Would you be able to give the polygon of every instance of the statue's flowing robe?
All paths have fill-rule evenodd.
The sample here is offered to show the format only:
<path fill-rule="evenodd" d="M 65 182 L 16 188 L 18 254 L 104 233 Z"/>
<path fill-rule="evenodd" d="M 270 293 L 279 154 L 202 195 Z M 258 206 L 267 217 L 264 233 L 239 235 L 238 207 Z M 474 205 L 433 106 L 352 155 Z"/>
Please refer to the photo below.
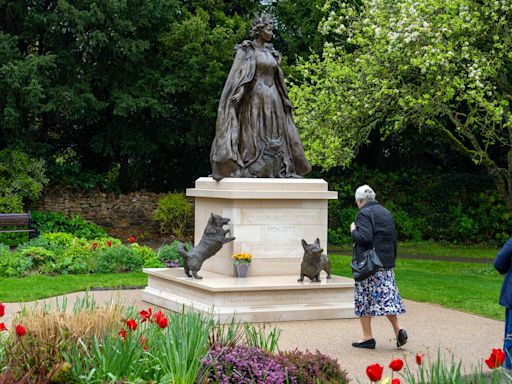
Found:
<path fill-rule="evenodd" d="M 254 159 L 243 158 L 242 153 L 247 153 L 241 147 L 241 129 L 250 130 L 254 127 L 243 127 L 241 123 L 240 111 L 245 109 L 244 104 L 251 100 L 247 93 L 251 88 L 256 69 L 256 51 L 251 41 L 244 41 L 243 43 L 235 47 L 235 56 L 219 102 L 216 125 L 216 135 L 212 145 L 210 157 L 213 177 L 217 180 L 227 177 L 242 177 L 244 169 L 260 155 L 264 148 L 264 141 L 256 142 L 256 153 Z M 303 175 L 311 171 L 311 167 L 305 156 L 303 147 L 289 108 L 283 108 L 283 121 L 279 125 L 284 127 L 282 132 L 284 141 L 284 165 L 286 169 L 286 176 Z M 284 107 L 285 100 L 291 106 L 281 70 L 278 65 L 274 77 L 275 84 Z M 279 54 L 273 49 L 271 44 L 265 45 L 279 64 Z M 239 103 L 232 101 L 233 96 L 241 91 L 243 86 L 243 94 Z"/>

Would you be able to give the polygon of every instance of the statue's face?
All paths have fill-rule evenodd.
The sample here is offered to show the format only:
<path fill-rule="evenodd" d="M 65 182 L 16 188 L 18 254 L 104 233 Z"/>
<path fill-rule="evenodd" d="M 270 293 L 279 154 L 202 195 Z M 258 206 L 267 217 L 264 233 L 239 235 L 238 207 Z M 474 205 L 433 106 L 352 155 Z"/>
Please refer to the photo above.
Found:
<path fill-rule="evenodd" d="M 266 24 L 261 32 L 261 38 L 265 41 L 267 42 L 271 40 L 273 36 L 273 28 L 271 24 Z"/>

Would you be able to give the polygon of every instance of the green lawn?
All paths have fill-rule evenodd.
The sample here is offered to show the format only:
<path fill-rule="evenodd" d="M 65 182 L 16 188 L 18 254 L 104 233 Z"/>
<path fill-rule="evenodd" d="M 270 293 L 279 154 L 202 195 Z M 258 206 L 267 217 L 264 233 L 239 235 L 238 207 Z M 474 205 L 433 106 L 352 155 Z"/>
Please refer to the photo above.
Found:
<path fill-rule="evenodd" d="M 399 258 L 395 270 L 398 286 L 403 297 L 415 301 L 432 303 L 459 310 L 503 321 L 503 308 L 498 305 L 498 300 L 503 278 L 493 269 L 492 264 L 451 262 L 407 259 Z M 14 302 L 29 301 L 93 288 L 146 286 L 147 282 L 147 275 L 138 271 L 137 273 L 115 274 L 76 275 L 46 276 L 33 276 L 22 278 L 0 278 L 0 302 Z M 350 256 L 331 255 L 333 273 L 344 276 L 351 276 L 349 264 Z"/>
<path fill-rule="evenodd" d="M 22 278 L 0 278 L 0 302 L 21 302 L 28 301 L 60 295 L 68 293 L 87 290 L 93 288 L 136 287 L 143 287 L 147 285 L 147 274 L 140 272 L 134 272 L 130 273 L 108 274 L 74 275 L 43 276 L 43 275 L 30 276 Z"/>
<path fill-rule="evenodd" d="M 450 262 L 406 259 L 398 259 L 395 271 L 398 287 L 403 298 L 421 302 L 435 303 L 447 307 L 499 320 L 504 320 L 504 310 L 498 303 L 501 286 L 503 279 L 493 268 L 491 264 Z M 333 273 L 344 276 L 351 276 L 351 272 L 349 267 L 350 257 L 335 255 L 331 255 Z"/>
<path fill-rule="evenodd" d="M 492 261 L 498 252 L 499 248 L 481 246 L 479 245 L 470 246 L 466 245 L 458 245 L 447 243 L 437 243 L 426 241 L 422 242 L 417 242 L 413 243 L 409 242 L 401 242 L 398 246 L 398 255 L 407 255 L 430 256 L 440 257 L 461 258 L 476 258 L 485 259 Z M 334 253 L 351 253 L 352 249 L 350 245 L 345 245 L 343 246 L 328 246 L 329 254 Z"/>

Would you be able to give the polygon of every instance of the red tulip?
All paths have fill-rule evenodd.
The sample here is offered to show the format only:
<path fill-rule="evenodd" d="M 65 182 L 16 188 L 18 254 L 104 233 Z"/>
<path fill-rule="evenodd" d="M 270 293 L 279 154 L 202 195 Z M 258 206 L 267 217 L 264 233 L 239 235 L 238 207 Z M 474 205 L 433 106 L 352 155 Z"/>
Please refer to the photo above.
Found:
<path fill-rule="evenodd" d="M 0 317 L 3 317 L 5 314 L 5 305 L 2 303 L 0 303 Z"/>
<path fill-rule="evenodd" d="M 490 369 L 498 368 L 499 367 L 504 363 L 505 359 L 505 353 L 500 349 L 492 349 L 491 355 L 490 355 L 488 359 L 484 360 L 484 361 Z"/>
<path fill-rule="evenodd" d="M 165 316 L 161 310 L 159 310 L 156 314 L 155 312 L 154 318 L 157 323 L 161 320 L 160 319 L 165 317 Z"/>
<path fill-rule="evenodd" d="M 374 364 L 367 367 L 366 370 L 367 375 L 372 382 L 376 382 L 380 380 L 382 376 L 383 371 L 383 367 L 378 364 Z"/>
<path fill-rule="evenodd" d="M 137 329 L 137 324 L 135 320 L 134 319 L 130 319 L 126 321 L 126 324 L 128 328 L 134 331 Z"/>
<path fill-rule="evenodd" d="M 18 324 L 15 328 L 16 334 L 20 337 L 24 336 L 26 333 L 26 329 L 20 324 Z"/>
<path fill-rule="evenodd" d="M 129 241 L 131 243 L 135 243 L 136 240 L 134 236 L 130 236 Z"/>
<path fill-rule="evenodd" d="M 158 326 L 163 329 L 165 329 L 167 327 L 168 323 L 168 319 L 165 317 L 160 318 L 157 322 Z"/>
<path fill-rule="evenodd" d="M 112 242 L 111 241 L 107 241 L 107 246 L 110 247 L 112 246 Z"/>
<path fill-rule="evenodd" d="M 92 243 L 92 248 L 95 249 L 98 247 L 98 244 L 95 242 Z"/>
<path fill-rule="evenodd" d="M 7 329 L 4 323 L 0 323 L 0 331 L 7 331 Z"/>
<path fill-rule="evenodd" d="M 394 371 L 399 371 L 403 368 L 404 364 L 403 360 L 398 358 L 399 359 L 395 359 L 390 362 L 389 367 L 390 368 Z"/>
<path fill-rule="evenodd" d="M 149 310 L 141 310 L 139 313 L 142 320 L 141 319 L 141 323 L 147 321 L 145 320 L 149 320 L 151 322 L 152 322 L 151 318 L 152 314 L 152 309 L 150 308 L 147 309 Z"/>
<path fill-rule="evenodd" d="M 392 378 L 391 384 L 400 384 L 400 379 L 398 378 L 394 378 L 393 380 Z"/>
<path fill-rule="evenodd" d="M 125 329 L 121 329 L 118 333 L 118 337 L 119 336 L 124 340 L 126 340 L 127 331 Z"/>
<path fill-rule="evenodd" d="M 425 354 L 423 353 L 419 353 L 417 354 L 416 355 L 416 363 L 419 365 L 423 364 L 422 363 L 423 358 Z"/>

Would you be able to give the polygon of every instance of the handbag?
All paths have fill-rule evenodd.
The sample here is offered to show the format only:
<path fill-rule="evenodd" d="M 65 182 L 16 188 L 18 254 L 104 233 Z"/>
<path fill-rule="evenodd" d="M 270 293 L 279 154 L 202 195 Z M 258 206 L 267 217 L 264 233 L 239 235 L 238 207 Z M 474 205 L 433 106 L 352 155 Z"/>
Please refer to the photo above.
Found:
<path fill-rule="evenodd" d="M 375 226 L 374 217 L 372 211 L 369 209 L 371 219 L 372 227 L 372 248 L 364 251 L 359 257 L 356 257 L 355 252 L 355 244 L 353 247 L 353 256 L 350 264 L 351 266 L 353 276 L 355 281 L 361 281 L 371 276 L 384 267 L 375 249 Z"/>

